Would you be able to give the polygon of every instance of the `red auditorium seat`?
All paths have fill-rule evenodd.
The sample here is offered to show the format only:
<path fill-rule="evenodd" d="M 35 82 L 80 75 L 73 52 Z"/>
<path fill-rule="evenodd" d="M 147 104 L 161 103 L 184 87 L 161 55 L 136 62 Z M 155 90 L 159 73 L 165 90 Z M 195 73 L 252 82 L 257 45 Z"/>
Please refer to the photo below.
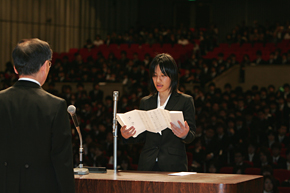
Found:
<path fill-rule="evenodd" d="M 79 51 L 80 55 L 81 55 L 84 62 L 86 62 L 88 57 L 91 56 L 92 56 L 93 52 L 90 50 L 86 48 L 81 48 Z"/>
<path fill-rule="evenodd" d="M 108 48 L 109 49 L 109 53 L 113 53 L 116 58 L 119 59 L 121 58 L 121 50 L 119 48 L 118 44 L 110 44 Z"/>
<path fill-rule="evenodd" d="M 264 61 L 268 61 L 269 59 L 269 54 L 266 53 L 265 55 L 262 51 L 262 58 Z"/>
<path fill-rule="evenodd" d="M 219 172 L 220 173 L 229 174 L 233 174 L 233 167 L 222 167 Z"/>
<path fill-rule="evenodd" d="M 138 54 L 138 56 L 139 60 L 143 61 L 145 57 L 145 53 L 141 50 Z"/>
<path fill-rule="evenodd" d="M 256 54 L 252 53 L 248 55 L 250 56 L 249 57 L 250 61 L 254 61 L 256 58 Z"/>
<path fill-rule="evenodd" d="M 71 62 L 75 59 L 74 54 L 65 52 L 63 52 L 60 54 L 60 58 L 63 59 L 64 56 L 67 56 L 68 57 L 70 62 Z"/>
<path fill-rule="evenodd" d="M 127 44 L 120 44 L 120 48 L 119 46 L 120 50 L 126 50 L 124 51 L 129 50 L 129 45 Z"/>
<path fill-rule="evenodd" d="M 278 187 L 279 193 L 290 193 L 290 187 Z"/>
<path fill-rule="evenodd" d="M 198 39 L 194 39 L 195 44 L 201 45 L 200 44 L 200 40 Z"/>
<path fill-rule="evenodd" d="M 171 44 L 163 44 L 162 49 L 163 47 L 163 52 L 171 54 L 174 52 L 174 49 Z"/>
<path fill-rule="evenodd" d="M 150 48 L 154 51 L 152 52 L 159 53 L 163 53 L 163 49 L 160 44 L 152 44 L 152 48 Z"/>
<path fill-rule="evenodd" d="M 171 49 L 172 47 L 172 45 L 168 43 L 164 44 L 161 46 L 165 49 Z"/>
<path fill-rule="evenodd" d="M 146 50 L 152 49 L 151 48 L 150 44 L 142 44 L 141 47 L 141 49 Z"/>
<path fill-rule="evenodd" d="M 184 46 L 184 47 L 186 51 L 192 51 L 194 47 L 194 44 L 190 43 Z"/>
<path fill-rule="evenodd" d="M 290 179 L 290 171 L 285 169 L 274 169 L 273 172 L 273 176 L 280 181 L 280 184 L 287 179 Z"/>
<path fill-rule="evenodd" d="M 210 59 L 214 58 L 214 53 L 211 51 L 209 51 L 206 55 L 202 56 L 202 57 L 206 59 Z"/>
<path fill-rule="evenodd" d="M 178 51 L 183 49 L 183 45 L 179 44 L 174 44 L 173 48 L 176 50 L 178 50 Z"/>
<path fill-rule="evenodd" d="M 115 50 L 119 50 L 119 48 L 118 44 L 110 44 L 109 46 L 109 50 L 113 52 L 115 52 Z"/>
<path fill-rule="evenodd" d="M 275 50 L 276 46 L 275 43 L 269 43 L 269 42 L 265 44 L 265 49 L 274 50 Z"/>
<path fill-rule="evenodd" d="M 261 168 L 246 168 L 245 170 L 245 174 L 256 175 L 261 175 Z"/>
<path fill-rule="evenodd" d="M 108 50 L 101 50 L 102 54 L 106 60 L 107 58 L 108 60 L 108 57 L 110 53 L 110 51 Z"/>
<path fill-rule="evenodd" d="M 250 43 L 245 43 L 241 45 L 241 49 L 244 50 L 248 50 L 252 48 L 252 44 Z"/>
<path fill-rule="evenodd" d="M 80 50 L 77 48 L 70 48 L 69 51 L 69 53 L 73 53 L 74 54 L 78 52 Z"/>
<path fill-rule="evenodd" d="M 227 49 L 230 47 L 228 43 L 220 43 L 219 46 L 220 48 Z"/>
<path fill-rule="evenodd" d="M 130 47 L 131 50 L 140 50 L 140 47 L 142 47 L 138 44 L 131 44 Z"/>
<path fill-rule="evenodd" d="M 279 48 L 290 47 L 289 43 L 290 41 L 288 40 L 282 40 L 281 42 L 277 43 L 277 47 Z"/>
<path fill-rule="evenodd" d="M 252 48 L 263 49 L 264 46 L 263 43 L 256 43 L 252 46 L 254 47 Z"/>
<path fill-rule="evenodd" d="M 161 48 L 161 44 L 157 43 L 154 43 L 154 45 L 153 43 L 151 47 L 152 49 Z"/>
<path fill-rule="evenodd" d="M 61 59 L 59 53 L 55 52 L 53 52 L 52 57 L 52 61 L 53 65 L 56 59 Z"/>
<path fill-rule="evenodd" d="M 108 46 L 105 44 L 101 44 L 103 45 L 99 45 L 98 48 L 99 50 L 108 49 Z"/>
<path fill-rule="evenodd" d="M 232 43 L 230 47 L 232 51 L 237 50 L 241 49 L 240 48 L 240 44 L 236 43 L 233 43 L 233 45 Z"/>

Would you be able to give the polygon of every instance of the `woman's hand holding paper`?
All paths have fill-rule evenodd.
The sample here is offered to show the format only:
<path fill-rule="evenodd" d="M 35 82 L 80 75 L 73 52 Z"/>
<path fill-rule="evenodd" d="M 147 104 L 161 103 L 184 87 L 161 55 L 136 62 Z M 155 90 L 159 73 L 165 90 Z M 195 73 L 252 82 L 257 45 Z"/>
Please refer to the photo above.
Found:
<path fill-rule="evenodd" d="M 125 124 L 122 128 L 121 126 L 121 135 L 126 139 L 127 139 L 133 136 L 134 134 L 135 136 L 136 131 L 134 127 L 133 126 L 128 129 L 126 129 L 126 125 Z"/>
<path fill-rule="evenodd" d="M 187 122 L 185 120 L 184 125 L 179 121 L 178 120 L 179 127 L 174 124 L 171 121 L 170 125 L 171 123 L 172 132 L 178 137 L 184 139 L 187 135 L 189 131 L 189 127 Z"/>

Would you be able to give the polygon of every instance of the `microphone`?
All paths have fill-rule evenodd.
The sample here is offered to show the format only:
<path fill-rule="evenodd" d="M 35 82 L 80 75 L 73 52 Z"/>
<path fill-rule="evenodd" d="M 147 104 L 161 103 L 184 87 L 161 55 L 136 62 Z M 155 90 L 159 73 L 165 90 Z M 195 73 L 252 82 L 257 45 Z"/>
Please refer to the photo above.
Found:
<path fill-rule="evenodd" d="M 78 168 L 74 168 L 74 172 L 75 174 L 84 175 L 89 174 L 89 170 L 87 168 L 83 168 L 83 161 L 82 157 L 83 153 L 82 136 L 81 134 L 79 125 L 76 114 L 76 107 L 74 105 L 70 105 L 67 109 L 68 112 L 71 116 L 77 131 L 79 136 L 80 142 L 79 154 L 80 158 L 80 163 Z"/>
<path fill-rule="evenodd" d="M 79 154 L 80 159 L 79 160 L 80 162 L 78 167 L 76 168 L 74 168 L 74 174 L 83 175 L 89 174 L 89 172 L 96 173 L 106 173 L 106 171 L 107 171 L 105 167 L 91 167 L 83 166 L 83 150 L 82 137 L 81 133 L 80 128 L 76 114 L 76 108 L 74 105 L 70 105 L 67 109 L 68 112 L 71 116 L 77 131 L 79 136 L 80 141 Z"/>
<path fill-rule="evenodd" d="M 71 116 L 74 123 L 75 127 L 79 127 L 78 118 L 77 120 L 76 111 L 76 107 L 74 105 L 70 105 L 67 109 L 68 112 Z"/>

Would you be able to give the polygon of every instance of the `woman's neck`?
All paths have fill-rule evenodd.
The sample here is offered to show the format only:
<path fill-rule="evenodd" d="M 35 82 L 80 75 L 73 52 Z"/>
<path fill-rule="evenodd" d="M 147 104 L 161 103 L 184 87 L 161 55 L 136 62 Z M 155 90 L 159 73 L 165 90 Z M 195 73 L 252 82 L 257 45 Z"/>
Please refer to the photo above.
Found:
<path fill-rule="evenodd" d="M 161 100 L 166 100 L 171 93 L 170 94 L 170 90 L 162 92 L 159 92 L 160 101 Z"/>

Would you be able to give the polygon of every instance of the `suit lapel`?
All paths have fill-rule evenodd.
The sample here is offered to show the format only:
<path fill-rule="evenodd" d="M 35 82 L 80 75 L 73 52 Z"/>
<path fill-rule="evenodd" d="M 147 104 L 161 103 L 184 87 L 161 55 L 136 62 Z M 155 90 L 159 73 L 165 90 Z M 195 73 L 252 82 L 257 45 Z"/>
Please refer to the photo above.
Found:
<path fill-rule="evenodd" d="M 154 93 L 156 94 L 153 94 L 153 96 L 149 98 L 148 103 L 145 105 L 148 106 L 144 108 L 147 110 L 149 110 L 157 108 L 157 98 L 158 94 Z"/>
<path fill-rule="evenodd" d="M 175 92 L 173 92 L 170 97 L 168 102 L 165 108 L 165 109 L 170 111 L 170 110 L 174 109 L 175 104 L 176 106 L 176 102 L 177 102 L 180 95 L 179 93 Z"/>

